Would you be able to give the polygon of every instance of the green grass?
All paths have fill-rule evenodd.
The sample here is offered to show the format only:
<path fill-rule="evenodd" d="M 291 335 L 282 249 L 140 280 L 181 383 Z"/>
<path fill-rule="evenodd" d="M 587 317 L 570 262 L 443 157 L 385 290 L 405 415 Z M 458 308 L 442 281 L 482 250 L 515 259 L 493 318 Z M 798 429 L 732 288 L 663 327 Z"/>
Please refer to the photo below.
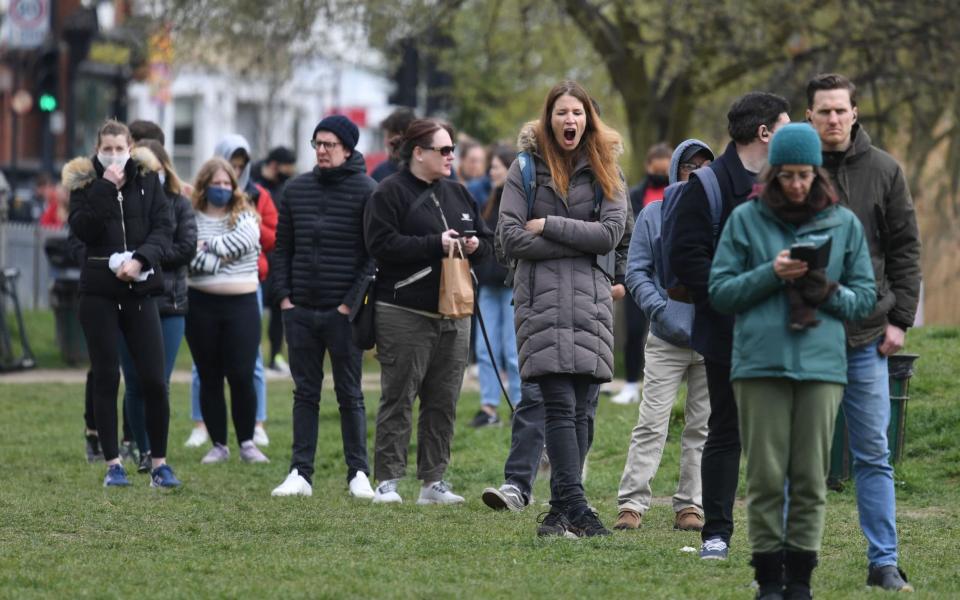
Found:
<path fill-rule="evenodd" d="M 657 505 L 645 516 L 643 529 L 600 540 L 536 540 L 534 533 L 538 506 L 517 514 L 492 513 L 478 500 L 483 487 L 500 483 L 510 428 L 471 430 L 464 425 L 477 408 L 476 394 L 462 396 L 448 479 L 468 502 L 462 507 L 416 507 L 417 483 L 404 479 L 400 489 L 406 504 L 384 507 L 349 500 L 346 493 L 336 403 L 326 394 L 321 407 L 320 442 L 313 498 L 271 498 L 268 492 L 284 478 L 290 455 L 290 383 L 270 382 L 270 465 L 244 465 L 234 456 L 227 465 L 199 466 L 203 451 L 182 448 L 190 427 L 186 385 L 173 385 L 169 458 L 185 487 L 168 493 L 150 489 L 144 476 L 133 474 L 135 487 L 118 490 L 102 489 L 103 466 L 84 463 L 82 435 L 82 386 L 58 384 L 0 385 L 0 522 L 0 598 L 98 597 L 477 597 L 750 598 L 751 572 L 743 506 L 738 502 L 731 560 L 707 565 L 680 548 L 699 546 L 697 534 L 673 531 L 669 505 Z M 960 536 L 960 448 L 960 407 L 955 386 L 960 374 L 959 330 L 929 328 L 910 333 L 908 350 L 921 354 L 910 390 L 906 454 L 897 471 L 901 560 L 923 598 L 960 597 L 956 552 Z M 865 545 L 858 527 L 852 485 L 845 492 L 829 494 L 827 531 L 814 585 L 818 597 L 877 597 L 864 591 Z M 617 486 L 637 406 L 617 407 L 604 399 L 600 407 L 586 490 L 605 522 L 613 524 Z M 676 481 L 681 410 L 677 407 L 660 473 L 654 483 L 655 496 L 669 497 Z M 367 393 L 369 433 L 373 434 L 376 393 Z M 534 490 L 538 502 L 548 499 L 545 481 Z"/>

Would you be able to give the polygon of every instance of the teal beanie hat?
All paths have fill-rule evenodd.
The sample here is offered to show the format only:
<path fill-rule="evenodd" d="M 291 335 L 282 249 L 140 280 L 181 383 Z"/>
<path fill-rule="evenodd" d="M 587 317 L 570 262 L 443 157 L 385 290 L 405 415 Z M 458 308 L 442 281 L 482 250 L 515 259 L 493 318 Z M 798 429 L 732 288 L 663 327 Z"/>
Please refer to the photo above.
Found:
<path fill-rule="evenodd" d="M 806 123 L 790 123 L 781 127 L 776 131 L 770 144 L 768 156 L 768 163 L 775 166 L 789 164 L 821 166 L 822 162 L 821 144 L 819 136 L 812 126 Z"/>

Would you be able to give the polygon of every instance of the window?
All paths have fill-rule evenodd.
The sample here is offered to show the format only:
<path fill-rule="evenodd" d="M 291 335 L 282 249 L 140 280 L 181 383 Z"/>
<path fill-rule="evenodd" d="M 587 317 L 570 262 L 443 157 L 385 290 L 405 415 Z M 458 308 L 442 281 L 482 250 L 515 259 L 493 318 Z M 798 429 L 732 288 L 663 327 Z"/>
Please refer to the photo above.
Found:
<path fill-rule="evenodd" d="M 195 144 L 195 118 L 197 99 L 193 97 L 179 97 L 174 100 L 173 162 L 177 174 L 185 181 L 191 181 L 195 172 L 194 160 L 196 151 Z"/>

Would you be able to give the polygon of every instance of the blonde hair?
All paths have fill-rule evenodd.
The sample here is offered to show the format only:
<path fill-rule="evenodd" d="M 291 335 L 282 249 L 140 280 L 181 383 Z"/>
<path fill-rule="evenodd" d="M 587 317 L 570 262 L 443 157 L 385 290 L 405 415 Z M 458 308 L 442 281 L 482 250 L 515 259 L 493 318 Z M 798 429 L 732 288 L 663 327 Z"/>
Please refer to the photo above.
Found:
<path fill-rule="evenodd" d="M 564 95 L 574 97 L 582 103 L 586 117 L 586 127 L 577 150 L 586 154 L 595 178 L 602 188 L 606 198 L 611 199 L 626 189 L 617 161 L 622 142 L 621 135 L 605 124 L 597 114 L 589 94 L 579 83 L 572 81 L 562 81 L 552 88 L 546 97 L 540 119 L 535 128 L 538 148 L 548 166 L 555 185 L 559 192 L 566 195 L 572 170 L 574 166 L 569 155 L 558 144 L 551 123 L 552 111 L 557 100 Z"/>
<path fill-rule="evenodd" d="M 222 170 L 227 174 L 231 182 L 232 197 L 227 206 L 230 226 L 235 226 L 238 219 L 245 212 L 251 212 L 259 223 L 260 217 L 244 192 L 238 188 L 238 183 L 232 165 L 222 158 L 216 157 L 205 162 L 201 167 L 195 179 L 192 201 L 195 210 L 204 213 L 208 206 L 208 201 L 206 197 L 206 191 L 217 171 Z"/>

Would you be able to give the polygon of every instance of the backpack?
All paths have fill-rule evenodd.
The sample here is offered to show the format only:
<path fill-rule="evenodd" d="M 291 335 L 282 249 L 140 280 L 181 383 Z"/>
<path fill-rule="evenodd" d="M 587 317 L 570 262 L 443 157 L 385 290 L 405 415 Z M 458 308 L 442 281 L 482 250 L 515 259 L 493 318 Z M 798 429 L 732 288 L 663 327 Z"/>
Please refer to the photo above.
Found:
<path fill-rule="evenodd" d="M 517 158 L 521 172 L 522 183 L 527 204 L 527 221 L 533 218 L 533 208 L 535 199 L 536 177 L 534 160 L 530 152 L 519 152 Z M 494 238 L 494 249 L 497 262 L 508 269 L 504 282 L 505 286 L 512 288 L 517 263 L 517 259 L 507 255 L 503 247 L 501 236 L 501 229 L 499 223 Z M 613 276 L 613 264 L 615 260 L 615 249 L 608 254 L 598 258 L 598 265 L 612 280 Z M 595 196 L 592 214 L 595 219 L 599 219 L 601 204 L 604 197 L 602 187 L 595 183 Z"/>
<path fill-rule="evenodd" d="M 665 190 L 661 208 L 661 229 L 659 239 L 654 241 L 654 264 L 659 283 L 667 292 L 670 299 L 687 303 L 692 303 L 689 292 L 679 281 L 671 269 L 668 257 L 672 255 L 672 246 L 677 214 L 676 208 L 685 186 L 685 182 L 678 182 L 671 185 Z M 720 223 L 723 207 L 721 190 L 715 173 L 708 165 L 698 169 L 691 174 L 691 178 L 696 177 L 701 181 L 707 196 L 712 220 L 714 248 L 718 241 L 720 233 Z"/>

